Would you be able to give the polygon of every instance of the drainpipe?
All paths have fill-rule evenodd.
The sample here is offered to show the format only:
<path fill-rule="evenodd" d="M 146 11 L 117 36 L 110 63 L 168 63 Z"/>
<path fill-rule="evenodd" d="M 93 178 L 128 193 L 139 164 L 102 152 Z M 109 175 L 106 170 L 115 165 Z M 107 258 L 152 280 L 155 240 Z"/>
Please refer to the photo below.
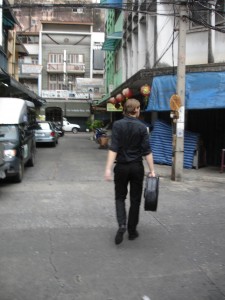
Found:
<path fill-rule="evenodd" d="M 39 35 L 39 56 L 38 54 L 39 65 L 43 65 L 42 56 L 42 30 L 40 30 Z M 39 75 L 38 73 L 38 95 L 41 96 L 42 96 L 42 71 Z"/>
<path fill-rule="evenodd" d="M 208 36 L 208 63 L 214 63 L 215 45 L 215 30 L 211 29 L 209 29 Z M 215 26 L 215 9 L 216 1 L 214 0 L 215 1 L 211 0 L 213 1 L 208 1 L 210 10 L 209 14 L 209 18 L 210 26 L 216 27 Z"/>
<path fill-rule="evenodd" d="M 94 44 L 93 37 L 93 28 L 92 25 L 90 29 L 91 33 L 90 40 L 91 38 L 90 45 L 90 77 L 92 80 L 93 76 L 93 42 Z"/>
<path fill-rule="evenodd" d="M 66 50 L 64 50 L 63 59 L 63 75 L 64 73 L 63 78 L 63 80 L 64 88 L 65 86 L 68 91 L 68 85 L 67 70 L 67 54 Z"/>

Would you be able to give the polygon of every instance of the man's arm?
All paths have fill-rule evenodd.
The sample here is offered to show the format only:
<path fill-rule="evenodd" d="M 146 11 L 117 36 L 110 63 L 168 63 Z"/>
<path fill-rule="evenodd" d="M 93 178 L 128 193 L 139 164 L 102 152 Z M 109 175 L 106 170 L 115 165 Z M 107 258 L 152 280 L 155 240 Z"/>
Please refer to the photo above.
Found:
<path fill-rule="evenodd" d="M 118 153 L 111 151 L 113 150 L 108 150 L 108 154 L 106 163 L 105 172 L 105 180 L 110 181 L 108 180 L 112 180 L 112 174 L 111 176 L 112 168 L 112 167 L 116 158 L 117 154 Z"/>
<path fill-rule="evenodd" d="M 155 174 L 154 165 L 153 156 L 151 152 L 150 154 L 149 154 L 145 156 L 149 169 L 150 173 L 149 172 L 149 176 L 155 177 L 156 176 Z"/>

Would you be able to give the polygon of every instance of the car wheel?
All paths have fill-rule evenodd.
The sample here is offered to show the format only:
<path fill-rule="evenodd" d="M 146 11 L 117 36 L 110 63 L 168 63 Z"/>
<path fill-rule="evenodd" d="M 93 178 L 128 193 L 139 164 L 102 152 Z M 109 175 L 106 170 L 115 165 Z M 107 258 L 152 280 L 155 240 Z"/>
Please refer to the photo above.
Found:
<path fill-rule="evenodd" d="M 29 167 L 33 167 L 35 163 L 36 148 L 36 144 L 31 151 L 30 157 L 27 163 L 28 168 Z"/>
<path fill-rule="evenodd" d="M 72 131 L 75 135 L 78 131 L 78 129 L 77 128 L 73 128 Z"/>
<path fill-rule="evenodd" d="M 17 183 L 18 183 L 22 182 L 23 178 L 24 170 L 24 165 L 22 161 L 20 161 L 18 172 L 13 178 L 13 181 Z"/>
<path fill-rule="evenodd" d="M 56 142 L 55 140 L 52 144 L 53 147 L 56 147 Z"/>
<path fill-rule="evenodd" d="M 33 167 L 35 164 L 35 153 L 36 152 L 32 151 L 31 156 L 27 163 L 27 166 Z"/>

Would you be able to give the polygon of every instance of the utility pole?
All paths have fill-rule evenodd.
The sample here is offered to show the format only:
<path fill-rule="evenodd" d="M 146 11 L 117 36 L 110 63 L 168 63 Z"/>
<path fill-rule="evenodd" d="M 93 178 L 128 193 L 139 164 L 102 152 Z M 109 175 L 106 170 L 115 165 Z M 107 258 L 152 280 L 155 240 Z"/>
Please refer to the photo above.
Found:
<path fill-rule="evenodd" d="M 208 36 L 208 63 L 214 63 L 215 47 L 215 30 L 211 29 L 209 29 Z M 216 2 L 215 0 L 211 0 L 207 2 L 209 3 L 208 4 L 210 9 L 209 14 L 210 25 L 213 27 L 215 27 L 215 8 Z"/>
<path fill-rule="evenodd" d="M 184 152 L 184 143 L 185 121 L 185 84 L 186 62 L 186 40 L 187 18 L 186 20 L 187 12 L 187 1 L 177 1 L 179 5 L 179 19 L 180 17 L 179 27 L 178 53 L 177 81 L 177 94 L 180 98 L 181 102 L 181 105 L 178 111 L 178 119 L 174 120 L 176 121 L 175 125 L 175 129 L 173 133 L 173 151 L 172 170 L 171 179 L 175 181 L 183 181 L 183 174 Z"/>
<path fill-rule="evenodd" d="M 65 100 L 64 109 L 64 115 L 66 118 L 67 112 L 67 107 L 66 103 L 68 99 L 68 84 L 67 67 L 67 52 L 68 51 L 64 50 L 63 55 L 63 81 L 64 89 L 66 89 L 66 93 L 67 93 Z"/>

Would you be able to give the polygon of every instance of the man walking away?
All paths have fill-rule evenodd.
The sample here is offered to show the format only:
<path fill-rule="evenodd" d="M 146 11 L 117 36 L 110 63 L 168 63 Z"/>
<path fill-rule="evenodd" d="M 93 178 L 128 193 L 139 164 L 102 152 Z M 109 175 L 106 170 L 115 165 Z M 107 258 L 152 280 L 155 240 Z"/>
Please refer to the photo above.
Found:
<path fill-rule="evenodd" d="M 155 176 L 153 157 L 149 142 L 149 135 L 146 127 L 138 118 L 140 114 L 140 102 L 135 99 L 128 99 L 124 105 L 124 115 L 123 119 L 114 122 L 112 130 L 112 135 L 111 144 L 109 148 L 108 153 L 105 170 L 105 179 L 108 181 L 112 179 L 112 168 L 115 161 L 114 174 L 115 196 L 116 215 L 119 228 L 115 237 L 115 244 L 120 244 L 123 240 L 124 233 L 128 230 L 128 236 L 129 240 L 135 240 L 139 235 L 137 229 L 136 230 L 139 220 L 139 212 L 142 194 L 144 174 L 143 155 L 146 159 L 149 170 L 149 176 Z M 128 184 L 130 188 L 130 205 L 128 219 L 126 214 L 125 201 L 128 191 Z"/>

